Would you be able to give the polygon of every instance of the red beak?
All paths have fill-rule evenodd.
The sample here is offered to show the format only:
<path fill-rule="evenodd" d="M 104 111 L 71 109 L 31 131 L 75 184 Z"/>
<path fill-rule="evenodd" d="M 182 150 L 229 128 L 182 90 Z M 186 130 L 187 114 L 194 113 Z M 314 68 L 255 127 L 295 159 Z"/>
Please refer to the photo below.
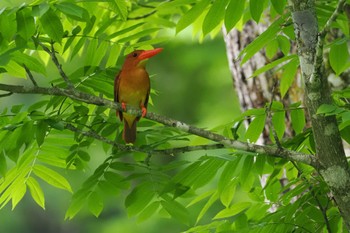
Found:
<path fill-rule="evenodd" d="M 142 60 L 147 59 L 154 56 L 159 53 L 164 49 L 162 48 L 157 48 L 152 50 L 148 50 L 141 52 L 141 53 L 138 58 L 140 59 L 138 60 Z"/>

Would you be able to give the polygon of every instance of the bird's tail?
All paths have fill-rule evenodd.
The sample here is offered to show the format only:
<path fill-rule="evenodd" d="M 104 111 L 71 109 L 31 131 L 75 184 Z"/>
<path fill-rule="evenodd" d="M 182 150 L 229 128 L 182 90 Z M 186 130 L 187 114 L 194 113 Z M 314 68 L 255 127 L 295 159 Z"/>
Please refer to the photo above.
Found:
<path fill-rule="evenodd" d="M 136 125 L 137 119 L 134 119 L 130 128 L 128 121 L 125 119 L 124 118 L 124 123 L 123 138 L 126 143 L 134 143 L 136 139 Z"/>

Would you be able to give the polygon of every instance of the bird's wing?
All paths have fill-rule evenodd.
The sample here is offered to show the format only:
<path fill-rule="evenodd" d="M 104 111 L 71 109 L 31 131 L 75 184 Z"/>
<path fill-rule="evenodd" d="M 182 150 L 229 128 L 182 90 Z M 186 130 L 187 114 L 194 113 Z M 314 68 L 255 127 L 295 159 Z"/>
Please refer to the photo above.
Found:
<path fill-rule="evenodd" d="M 119 90 L 120 78 L 121 70 L 116 77 L 114 81 L 114 102 L 115 102 L 119 103 L 119 99 L 118 96 Z M 117 109 L 117 114 L 119 114 L 119 117 L 121 121 L 123 120 L 123 116 L 122 111 L 118 111 Z"/>

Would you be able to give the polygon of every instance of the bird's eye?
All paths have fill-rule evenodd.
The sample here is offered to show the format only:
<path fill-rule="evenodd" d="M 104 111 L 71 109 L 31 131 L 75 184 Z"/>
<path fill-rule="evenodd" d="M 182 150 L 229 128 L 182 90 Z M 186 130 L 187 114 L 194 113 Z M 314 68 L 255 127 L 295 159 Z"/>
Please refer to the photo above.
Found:
<path fill-rule="evenodd" d="M 136 57 L 139 55 L 137 53 L 132 53 L 134 54 L 131 56 Z"/>

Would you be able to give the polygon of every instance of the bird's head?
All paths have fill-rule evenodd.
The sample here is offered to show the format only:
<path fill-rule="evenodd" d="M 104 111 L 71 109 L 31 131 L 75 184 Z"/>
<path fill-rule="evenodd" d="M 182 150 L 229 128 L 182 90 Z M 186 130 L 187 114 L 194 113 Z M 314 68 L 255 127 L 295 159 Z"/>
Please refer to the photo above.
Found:
<path fill-rule="evenodd" d="M 155 48 L 157 49 L 149 50 L 136 50 L 127 55 L 127 56 L 124 63 L 123 68 L 129 68 L 140 67 L 144 67 L 147 60 L 147 59 L 152 57 L 159 53 L 164 49 L 161 48 Z"/>

